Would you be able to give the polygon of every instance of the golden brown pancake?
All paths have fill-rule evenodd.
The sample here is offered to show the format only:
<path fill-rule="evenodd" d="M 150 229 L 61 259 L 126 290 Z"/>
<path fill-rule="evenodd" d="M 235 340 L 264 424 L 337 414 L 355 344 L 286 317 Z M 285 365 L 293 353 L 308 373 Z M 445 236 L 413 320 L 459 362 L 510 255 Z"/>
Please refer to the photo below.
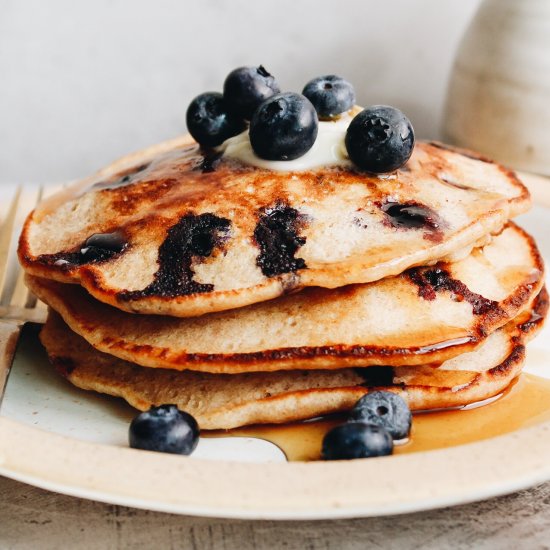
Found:
<path fill-rule="evenodd" d="M 460 153 L 440 144 L 418 143 L 409 162 L 392 175 L 378 176 L 336 167 L 306 172 L 282 173 L 251 167 L 203 153 L 184 138 L 123 159 L 78 186 L 78 192 L 49 200 L 28 216 L 20 241 L 19 255 L 24 268 L 32 275 L 68 283 L 79 283 L 97 299 L 125 311 L 186 317 L 226 310 L 268 300 L 295 289 L 313 286 L 335 288 L 350 284 L 367 283 L 398 274 L 411 267 L 466 255 L 474 245 L 484 243 L 490 234 L 498 233 L 509 218 L 528 210 L 529 194 L 513 173 L 481 157 Z M 98 233 L 106 236 L 87 240 Z"/>
<path fill-rule="evenodd" d="M 138 409 L 145 410 L 154 405 L 175 404 L 195 417 L 202 429 L 228 429 L 250 424 L 267 423 L 283 423 L 349 410 L 361 396 L 375 388 L 397 392 L 406 400 L 412 410 L 455 407 L 479 401 L 494 396 L 507 387 L 521 369 L 525 354 L 524 343 L 540 329 L 548 307 L 548 296 L 544 290 L 534 305 L 533 313 L 511 322 L 488 337 L 475 351 L 457 356 L 436 368 L 429 366 L 403 367 L 395 370 L 390 367 L 349 368 L 333 371 L 324 370 L 236 374 L 232 375 L 144 368 L 98 351 L 69 329 L 58 314 L 52 311 L 40 335 L 51 361 L 62 375 L 77 387 L 121 397 Z"/>
<path fill-rule="evenodd" d="M 414 268 L 398 276 L 368 284 L 345 287 L 333 290 L 312 288 L 274 300 L 234 310 L 190 319 L 129 314 L 95 300 L 80 287 L 27 276 L 27 284 L 36 295 L 59 313 L 70 327 L 99 350 L 144 366 L 210 372 L 237 372 L 334 368 L 374 365 L 409 365 L 441 362 L 476 347 L 489 334 L 529 307 L 543 284 L 543 264 L 533 240 L 516 226 L 510 225 L 482 249 L 478 249 L 462 260 L 427 268 Z"/>

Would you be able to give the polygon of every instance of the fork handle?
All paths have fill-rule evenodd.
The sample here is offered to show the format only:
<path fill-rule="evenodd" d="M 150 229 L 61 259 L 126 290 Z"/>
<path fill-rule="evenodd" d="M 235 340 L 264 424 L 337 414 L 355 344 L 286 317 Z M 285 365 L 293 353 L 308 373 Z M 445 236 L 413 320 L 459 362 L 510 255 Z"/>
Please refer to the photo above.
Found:
<path fill-rule="evenodd" d="M 14 323 L 4 322 L 0 322 L 0 406 L 3 397 L 8 376 L 13 360 L 22 325 Z"/>

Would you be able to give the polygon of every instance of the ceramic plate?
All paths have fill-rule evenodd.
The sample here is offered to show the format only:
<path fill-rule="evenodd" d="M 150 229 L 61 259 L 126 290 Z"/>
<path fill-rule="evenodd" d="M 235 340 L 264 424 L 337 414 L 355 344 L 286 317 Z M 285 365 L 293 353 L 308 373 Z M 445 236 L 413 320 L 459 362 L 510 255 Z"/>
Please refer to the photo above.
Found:
<path fill-rule="evenodd" d="M 120 400 L 108 398 L 76 389 L 54 373 L 38 343 L 35 329 L 27 326 L 20 341 L 0 412 L 0 474 L 44 488 L 80 497 L 153 510 L 204 516 L 257 519 L 311 519 L 357 517 L 403 513 L 468 502 L 515 491 L 550 479 L 550 423 L 540 424 L 502 436 L 452 448 L 365 460 L 330 462 L 288 463 L 283 453 L 271 443 L 251 438 L 202 439 L 191 458 L 128 449 L 127 430 L 135 411 Z M 526 371 L 550 378 L 550 323 L 529 346 Z M 550 210 L 539 206 L 517 221 L 537 238 L 544 256 L 550 259 Z"/>

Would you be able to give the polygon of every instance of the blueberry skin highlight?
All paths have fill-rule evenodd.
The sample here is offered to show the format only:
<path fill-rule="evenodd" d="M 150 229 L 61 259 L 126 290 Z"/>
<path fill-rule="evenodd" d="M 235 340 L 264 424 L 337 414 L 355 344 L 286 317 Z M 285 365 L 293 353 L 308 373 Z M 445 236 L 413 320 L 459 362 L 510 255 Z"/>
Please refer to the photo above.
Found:
<path fill-rule="evenodd" d="M 413 127 L 408 118 L 399 110 L 390 106 L 376 105 L 363 110 L 350 123 L 346 134 L 345 143 L 350 159 L 360 168 L 371 173 L 385 173 L 394 171 L 406 163 L 413 151 L 415 139 Z"/>
<path fill-rule="evenodd" d="M 157 407 L 152 407 L 149 411 L 143 412 L 136 416 L 130 424 L 129 433 L 129 443 L 131 448 L 169 453 L 187 455 L 191 454 L 198 444 L 199 436 L 199 428 L 195 419 L 189 414 L 178 409 L 176 405 L 164 405 Z"/>
<path fill-rule="evenodd" d="M 356 404 L 350 413 L 350 422 L 364 422 L 381 426 L 395 439 L 402 439 L 408 437 L 411 428 L 412 416 L 410 409 L 404 399 L 400 396 L 392 392 L 384 391 L 373 391 L 363 396 Z"/>
<path fill-rule="evenodd" d="M 352 84 L 340 77 L 335 75 L 327 75 L 313 79 L 307 83 L 303 90 L 303 95 L 309 99 L 315 108 L 320 118 L 330 118 L 349 110 L 355 105 L 355 92 Z"/>
<path fill-rule="evenodd" d="M 265 100 L 275 94 L 280 92 L 280 88 L 274 77 L 261 65 L 258 67 L 253 67 L 247 66 L 238 68 L 229 73 L 225 80 L 223 90 L 223 96 L 227 103 L 235 114 L 245 119 L 250 120 L 257 107 Z"/>
<path fill-rule="evenodd" d="M 84 262 L 89 262 L 106 260 L 123 251 L 128 244 L 125 239 L 122 233 L 116 231 L 111 233 L 99 233 L 91 235 L 84 243 L 80 250 L 81 257 Z"/>
<path fill-rule="evenodd" d="M 303 156 L 313 145 L 317 137 L 318 129 L 318 116 L 311 102 L 301 94 L 289 92 L 275 95 L 263 102 L 254 114 L 250 124 L 250 141 L 253 149 L 259 157 L 268 160 L 292 160 Z"/>
<path fill-rule="evenodd" d="M 385 429 L 377 425 L 370 424 L 363 422 L 350 422 L 331 429 L 324 437 L 322 445 L 322 459 L 327 460 L 345 460 L 389 455 L 393 453 L 393 439 Z"/>
<path fill-rule="evenodd" d="M 189 132 L 192 136 L 201 146 L 208 147 L 214 147 L 219 145 L 229 138 L 243 131 L 246 125 L 243 119 L 231 112 L 228 105 L 221 94 L 216 92 L 206 92 L 194 98 L 187 109 L 186 118 L 187 127 Z"/>

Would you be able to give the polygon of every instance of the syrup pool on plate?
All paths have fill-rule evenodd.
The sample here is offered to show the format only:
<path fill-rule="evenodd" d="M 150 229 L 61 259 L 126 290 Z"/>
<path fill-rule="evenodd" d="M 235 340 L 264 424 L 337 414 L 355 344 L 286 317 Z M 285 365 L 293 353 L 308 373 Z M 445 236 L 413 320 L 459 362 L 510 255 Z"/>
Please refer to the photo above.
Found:
<path fill-rule="evenodd" d="M 412 429 L 409 441 L 395 446 L 394 454 L 410 453 L 445 448 L 474 442 L 505 434 L 543 422 L 550 421 L 550 379 L 540 377 L 530 374 L 522 374 L 497 398 L 483 405 L 457 409 L 414 413 Z M 346 421 L 344 416 L 334 416 L 329 418 L 281 425 L 252 426 L 226 431 L 203 432 L 202 435 L 208 437 L 251 437 L 269 441 L 281 448 L 289 461 L 306 461 L 319 460 L 323 437 L 333 427 Z"/>

